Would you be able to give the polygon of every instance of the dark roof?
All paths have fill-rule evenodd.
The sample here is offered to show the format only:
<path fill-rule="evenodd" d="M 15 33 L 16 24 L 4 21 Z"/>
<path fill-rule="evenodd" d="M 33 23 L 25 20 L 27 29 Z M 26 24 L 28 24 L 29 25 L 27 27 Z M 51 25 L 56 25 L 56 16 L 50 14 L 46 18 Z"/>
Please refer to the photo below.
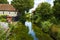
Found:
<path fill-rule="evenodd" d="M 15 11 L 15 8 L 10 4 L 0 4 L 0 11 Z"/>

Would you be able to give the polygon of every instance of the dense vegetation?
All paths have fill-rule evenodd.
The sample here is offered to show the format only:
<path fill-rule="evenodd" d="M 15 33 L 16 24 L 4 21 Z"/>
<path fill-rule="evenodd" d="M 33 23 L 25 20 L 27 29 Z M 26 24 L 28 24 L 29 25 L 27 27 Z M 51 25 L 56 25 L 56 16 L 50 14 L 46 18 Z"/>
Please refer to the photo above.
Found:
<path fill-rule="evenodd" d="M 54 39 L 52 40 L 60 40 L 60 34 L 59 36 L 60 32 L 59 33 L 60 29 L 59 31 L 60 27 L 60 15 L 59 17 L 60 13 L 60 8 L 59 10 L 60 5 L 60 1 L 59 0 L 55 0 L 54 2 L 54 6 L 52 8 L 50 4 L 46 2 L 39 4 L 35 11 L 33 13 L 32 20 L 33 24 L 34 24 L 44 32 L 41 34 L 45 33 L 43 34 L 47 34 L 53 39 L 50 39 L 50 40 Z M 45 40 L 43 38 L 40 40 Z M 39 29 L 38 32 L 40 32 Z M 33 27 L 34 27 L 34 26 L 33 25 Z M 38 33 L 37 34 L 38 36 Z M 47 39 L 46 38 L 46 40 L 47 40 Z"/>
<path fill-rule="evenodd" d="M 17 23 L 12 25 L 13 24 L 9 24 L 9 30 L 6 32 L 0 30 L 1 35 L 0 33 L 0 39 L 3 40 L 33 40 L 33 38 L 29 35 L 28 34 L 28 28 L 24 26 L 26 25 L 21 24 L 23 23 L 18 22 Z M 1 29 L 1 28 L 0 27 L 0 29 Z"/>
<path fill-rule="evenodd" d="M 8 4 L 8 1 L 6 0 L 0 0 L 0 4 Z"/>
<path fill-rule="evenodd" d="M 0 22 L 6 22 L 6 20 L 7 16 L 5 15 L 0 15 Z"/>
<path fill-rule="evenodd" d="M 12 3 L 12 4 L 16 9 L 18 12 L 18 16 L 19 22 L 20 20 L 23 24 L 24 23 L 26 19 L 24 18 L 25 16 L 25 11 L 29 12 L 29 8 L 30 10 L 32 8 L 34 4 L 34 0 L 13 0 Z"/>
<path fill-rule="evenodd" d="M 25 11 L 29 12 L 27 11 L 31 8 L 32 8 L 34 3 L 32 2 L 35 0 L 13 0 L 12 3 L 13 6 L 18 10 L 18 14 L 19 20 L 18 22 L 14 22 L 11 24 L 9 24 L 9 30 L 6 32 L 3 31 L 5 30 L 0 28 L 1 29 L 0 32 L 0 39 L 3 40 L 8 40 L 6 39 L 11 40 L 33 40 L 32 36 L 28 34 L 28 29 L 24 24 L 27 19 L 30 23 L 31 20 L 33 29 L 35 31 L 36 35 L 36 37 L 40 40 L 60 40 L 60 7 L 59 9 L 60 5 L 60 0 L 55 0 L 54 2 L 54 6 L 50 7 L 52 6 L 50 4 L 46 2 L 40 3 L 36 9 L 33 13 L 34 14 L 28 13 L 25 14 Z M 6 22 L 6 20 L 5 16 L 0 16 L 0 21 L 2 22 Z M 28 4 L 29 4 L 29 5 L 28 6 Z"/>

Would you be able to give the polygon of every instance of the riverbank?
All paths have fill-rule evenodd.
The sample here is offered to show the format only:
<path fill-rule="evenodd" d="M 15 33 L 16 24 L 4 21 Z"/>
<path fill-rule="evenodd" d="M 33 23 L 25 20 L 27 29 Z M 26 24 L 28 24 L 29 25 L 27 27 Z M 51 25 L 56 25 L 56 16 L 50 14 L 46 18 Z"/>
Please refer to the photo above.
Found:
<path fill-rule="evenodd" d="M 33 28 L 35 32 L 38 39 L 41 40 L 54 40 L 49 36 L 50 35 L 45 33 L 41 30 L 42 29 L 38 27 L 34 24 L 33 23 Z"/>
<path fill-rule="evenodd" d="M 32 36 L 28 34 L 28 28 L 20 22 L 18 22 L 14 25 L 13 24 L 9 24 L 9 30 L 10 30 L 9 33 L 6 34 L 6 33 L 4 35 L 2 35 L 1 40 L 3 39 L 4 40 L 8 39 L 8 40 L 33 40 Z M 6 35 L 9 34 L 9 36 L 6 38 Z M 11 29 L 11 30 L 10 29 Z"/>

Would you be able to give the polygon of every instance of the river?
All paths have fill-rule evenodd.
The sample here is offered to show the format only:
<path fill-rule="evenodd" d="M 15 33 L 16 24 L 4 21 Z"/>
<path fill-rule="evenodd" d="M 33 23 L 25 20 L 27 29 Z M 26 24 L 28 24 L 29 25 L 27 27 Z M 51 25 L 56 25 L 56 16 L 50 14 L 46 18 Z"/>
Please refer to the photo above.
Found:
<path fill-rule="evenodd" d="M 29 30 L 28 34 L 32 36 L 34 39 L 34 40 L 38 40 L 38 39 L 35 34 L 34 30 L 32 28 L 32 22 L 26 21 L 25 24 L 26 28 L 27 26 Z"/>

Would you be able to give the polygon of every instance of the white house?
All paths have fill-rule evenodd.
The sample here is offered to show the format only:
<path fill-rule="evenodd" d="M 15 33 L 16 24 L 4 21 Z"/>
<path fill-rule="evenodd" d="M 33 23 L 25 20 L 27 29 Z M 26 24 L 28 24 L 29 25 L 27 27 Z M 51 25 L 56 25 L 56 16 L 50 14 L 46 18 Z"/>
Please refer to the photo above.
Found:
<path fill-rule="evenodd" d="M 17 16 L 17 12 L 15 8 L 10 4 L 0 4 L 0 15 L 4 15 L 13 16 L 13 17 Z"/>

